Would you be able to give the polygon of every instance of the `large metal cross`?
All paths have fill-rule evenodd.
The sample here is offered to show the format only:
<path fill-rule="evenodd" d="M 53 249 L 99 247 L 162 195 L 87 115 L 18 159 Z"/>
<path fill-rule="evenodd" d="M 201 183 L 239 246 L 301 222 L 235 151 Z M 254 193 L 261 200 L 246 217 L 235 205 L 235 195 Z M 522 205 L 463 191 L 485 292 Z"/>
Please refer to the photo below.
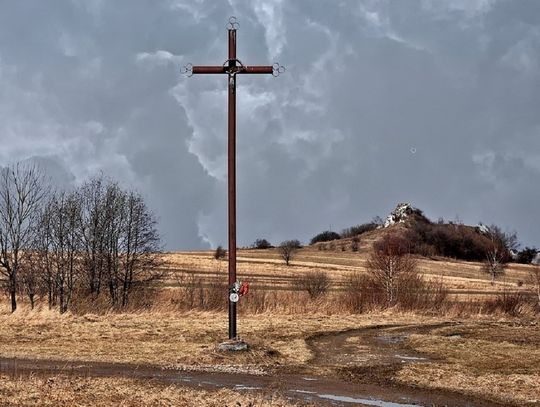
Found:
<path fill-rule="evenodd" d="M 236 74 L 271 74 L 277 77 L 285 68 L 276 63 L 269 66 L 245 66 L 236 56 L 236 31 L 239 27 L 235 17 L 230 17 L 228 25 L 228 59 L 220 66 L 195 66 L 188 64 L 181 71 L 188 76 L 196 74 L 226 74 L 228 78 L 228 224 L 229 228 L 228 235 L 228 247 L 229 251 L 228 262 L 228 275 L 229 291 L 228 295 L 229 313 L 229 339 L 237 339 L 236 302 L 238 301 L 236 267 L 236 201 Z"/>

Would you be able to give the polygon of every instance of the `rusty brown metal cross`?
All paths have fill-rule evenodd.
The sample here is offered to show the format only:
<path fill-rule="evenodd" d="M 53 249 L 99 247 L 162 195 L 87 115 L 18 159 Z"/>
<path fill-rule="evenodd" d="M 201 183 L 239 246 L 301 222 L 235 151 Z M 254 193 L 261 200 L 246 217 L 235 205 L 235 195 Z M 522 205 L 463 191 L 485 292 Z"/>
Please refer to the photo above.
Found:
<path fill-rule="evenodd" d="M 228 247 L 229 251 L 228 262 L 228 275 L 229 291 L 228 295 L 229 313 L 229 339 L 237 339 L 236 302 L 238 298 L 229 294 L 235 294 L 237 278 L 236 273 L 236 151 L 236 74 L 271 74 L 275 77 L 284 72 L 285 68 L 276 63 L 268 66 L 245 66 L 236 56 L 236 31 L 239 26 L 235 17 L 230 17 L 228 25 L 228 59 L 220 66 L 195 66 L 188 64 L 182 69 L 182 73 L 191 76 L 195 74 L 226 74 L 228 78 L 228 227 Z"/>

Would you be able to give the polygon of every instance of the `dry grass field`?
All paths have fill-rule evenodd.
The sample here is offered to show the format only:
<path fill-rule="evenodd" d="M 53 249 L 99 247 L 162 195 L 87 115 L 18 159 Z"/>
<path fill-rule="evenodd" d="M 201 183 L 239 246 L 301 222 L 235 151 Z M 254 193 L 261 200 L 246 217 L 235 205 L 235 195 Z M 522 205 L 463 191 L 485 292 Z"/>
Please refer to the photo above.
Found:
<path fill-rule="evenodd" d="M 278 249 L 259 250 L 249 249 L 238 250 L 238 276 L 251 282 L 259 291 L 294 290 L 293 281 L 299 275 L 320 270 L 327 271 L 332 278 L 334 291 L 342 289 L 346 278 L 355 272 L 366 273 L 366 265 L 371 249 L 372 239 L 366 240 L 356 252 L 351 252 L 346 243 L 326 244 L 326 250 L 320 250 L 321 244 L 301 249 L 293 259 L 291 266 L 287 267 L 281 258 Z M 490 276 L 482 271 L 482 263 L 441 258 L 429 259 L 418 257 L 418 270 L 427 280 L 440 281 L 459 300 L 467 300 L 473 298 L 480 298 L 498 293 L 504 290 L 512 292 L 528 292 L 532 290 L 528 271 L 531 266 L 511 263 L 506 273 L 497 280 L 495 285 L 491 285 Z M 181 281 L 181 276 L 187 273 L 208 281 L 222 280 L 227 272 L 227 260 L 214 260 L 212 251 L 201 252 L 181 252 L 169 253 L 165 255 L 167 261 L 166 276 L 162 283 L 165 287 L 177 287 Z M 348 249 L 342 252 L 341 245 Z"/>
<path fill-rule="evenodd" d="M 226 280 L 226 260 L 215 260 L 211 251 L 164 254 L 167 260 L 163 279 L 155 284 L 153 294 L 133 303 L 130 309 L 120 312 L 101 307 L 94 309 L 89 304 L 75 306 L 72 312 L 61 315 L 39 303 L 34 311 L 24 305 L 13 314 L 9 314 L 6 301 L 0 310 L 0 358 L 61 361 L 73 363 L 94 362 L 148 366 L 169 371 L 215 372 L 279 377 L 283 374 L 335 378 L 354 386 L 369 385 L 392 389 L 397 400 L 401 391 L 427 392 L 471 398 L 473 405 L 540 406 L 540 318 L 529 310 L 514 316 L 502 312 L 488 313 L 477 307 L 449 307 L 441 311 L 425 309 L 417 312 L 397 309 L 375 309 L 359 313 L 340 304 L 348 276 L 354 273 L 366 273 L 367 246 L 361 246 L 359 253 L 339 248 L 320 250 L 315 246 L 300 250 L 290 266 L 286 267 L 276 250 L 239 250 L 239 279 L 251 281 L 251 292 L 239 302 L 239 333 L 251 346 L 250 351 L 234 354 L 219 352 L 215 346 L 225 338 L 227 330 L 226 313 L 215 309 L 220 303 L 187 309 L 186 296 L 206 296 L 222 289 L 218 282 Z M 164 383 L 158 379 L 149 382 L 130 377 L 99 377 L 61 372 L 48 375 L 21 375 L 8 369 L 3 371 L 0 386 L 0 405 L 127 405 L 280 406 L 310 403 L 306 400 L 292 399 L 278 392 L 243 391 L 186 387 L 180 383 Z M 478 264 L 444 259 L 418 259 L 423 278 L 436 280 L 449 290 L 451 303 L 460 304 L 495 297 L 502 292 L 525 292 L 531 288 L 527 281 L 528 266 L 512 265 L 494 287 Z M 331 291 L 316 299 L 311 299 L 293 284 L 296 276 L 317 270 L 326 270 L 332 281 Z"/>
<path fill-rule="evenodd" d="M 121 378 L 93 378 L 68 375 L 56 375 L 51 377 L 27 376 L 16 377 L 5 375 L 0 375 L 0 406 L 39 406 L 62 407 L 98 405 L 103 406 L 131 406 L 135 407 L 158 406 L 193 406 L 216 407 L 244 407 L 255 406 L 282 407 L 296 405 L 294 403 L 271 393 L 266 395 L 240 394 L 232 390 L 224 389 L 216 391 L 210 391 L 202 389 L 191 389 L 176 385 L 166 385 L 161 383 Z"/>
<path fill-rule="evenodd" d="M 3 358 L 10 357 L 82 362 L 94 361 L 147 365 L 182 371 L 213 371 L 229 373 L 270 374 L 294 373 L 338 377 L 354 382 L 422 387 L 455 392 L 513 405 L 540 405 L 540 329 L 537 321 L 495 320 L 480 319 L 466 320 L 423 316 L 390 312 L 364 315 L 317 315 L 263 314 L 244 316 L 239 323 L 242 336 L 253 346 L 249 352 L 237 354 L 218 353 L 216 346 L 226 332 L 226 315 L 217 312 L 167 313 L 145 312 L 141 313 L 75 316 L 54 314 L 48 311 L 21 311 L 13 315 L 3 314 L 0 318 L 0 353 Z M 188 405 L 180 401 L 169 403 L 170 397 L 191 398 L 194 392 L 177 385 L 170 387 L 157 383 L 150 385 L 131 380 L 101 378 L 94 383 L 94 379 L 73 377 L 55 378 L 45 387 L 37 385 L 45 380 L 33 376 L 30 381 L 21 378 L 8 380 L 6 375 L 0 387 L 0 398 L 6 406 L 15 389 L 27 388 L 24 394 L 20 392 L 17 405 L 41 405 L 35 401 L 44 396 L 51 405 L 69 405 L 75 399 L 82 405 L 89 405 L 103 392 L 104 405 L 113 405 L 124 396 L 126 405 L 157 405 Z M 337 360 L 321 359 L 314 337 L 326 334 L 330 339 L 334 333 L 349 332 L 346 349 L 337 342 L 330 342 L 327 347 L 330 352 L 358 357 L 354 364 Z M 395 335 L 403 336 L 403 343 L 381 354 L 381 345 L 362 330 L 379 327 L 382 336 Z M 215 405 L 212 400 L 220 400 L 227 391 L 218 396 L 205 390 L 192 399 L 207 401 L 192 405 Z M 403 363 L 399 360 L 390 360 L 397 354 L 423 355 L 424 361 L 416 363 Z M 256 399 L 250 393 L 243 400 L 259 400 L 253 405 L 287 405 L 284 398 L 272 401 Z M 144 392 L 146 396 L 135 403 L 137 392 Z M 84 390 L 70 393 L 70 389 L 80 388 Z M 117 389 L 112 394 L 106 389 L 110 387 Z"/>

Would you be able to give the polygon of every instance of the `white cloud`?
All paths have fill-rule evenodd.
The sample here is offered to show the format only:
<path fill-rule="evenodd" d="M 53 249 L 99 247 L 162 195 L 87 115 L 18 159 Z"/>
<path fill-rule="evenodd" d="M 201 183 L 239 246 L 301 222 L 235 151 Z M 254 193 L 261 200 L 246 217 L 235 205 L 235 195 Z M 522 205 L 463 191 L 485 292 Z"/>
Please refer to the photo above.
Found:
<path fill-rule="evenodd" d="M 423 51 L 428 50 L 426 46 L 406 37 L 402 34 L 398 33 L 392 23 L 385 9 L 377 9 L 381 3 L 369 3 L 359 3 L 353 11 L 363 22 L 363 27 L 369 35 L 385 38 L 395 41 L 403 45 L 414 49 Z"/>
<path fill-rule="evenodd" d="M 505 65 L 510 67 L 522 74 L 536 74 L 540 68 L 540 58 L 539 54 L 540 50 L 540 28 L 536 27 L 531 27 L 525 36 L 512 46 L 508 50 L 501 58 L 501 62 Z"/>
<path fill-rule="evenodd" d="M 170 0 L 170 5 L 173 10 L 179 10 L 188 12 L 198 24 L 201 20 L 207 16 L 206 10 L 210 9 L 210 7 L 204 7 L 204 0 Z"/>
<path fill-rule="evenodd" d="M 422 5 L 424 9 L 434 12 L 436 12 L 439 18 L 453 18 L 447 13 L 450 11 L 457 11 L 463 13 L 468 18 L 474 18 L 480 15 L 487 13 L 496 2 L 496 0 L 447 0 L 443 1 L 435 0 L 422 0 Z"/>
<path fill-rule="evenodd" d="M 281 53 L 283 48 L 286 44 L 287 32 L 283 19 L 283 0 L 255 0 L 253 3 L 253 9 L 259 22 L 264 26 L 266 43 L 268 51 L 268 55 L 271 60 L 278 58 Z"/>
<path fill-rule="evenodd" d="M 141 52 L 136 55 L 136 59 L 138 62 L 147 63 L 154 66 L 162 66 L 170 64 L 174 64 L 180 66 L 183 60 L 183 56 L 179 55 L 175 55 L 168 51 L 164 50 L 159 50 L 150 53 L 148 52 Z"/>

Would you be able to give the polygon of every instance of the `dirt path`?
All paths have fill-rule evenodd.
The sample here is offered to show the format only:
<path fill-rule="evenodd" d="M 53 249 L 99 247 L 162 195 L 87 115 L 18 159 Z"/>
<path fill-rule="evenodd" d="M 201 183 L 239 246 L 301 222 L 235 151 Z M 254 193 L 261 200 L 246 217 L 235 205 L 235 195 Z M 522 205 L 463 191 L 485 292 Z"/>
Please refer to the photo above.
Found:
<path fill-rule="evenodd" d="M 459 325 L 459 323 L 447 322 L 429 325 L 378 325 L 362 328 L 336 332 L 325 333 L 312 336 L 306 340 L 315 355 L 309 364 L 325 373 L 325 376 L 332 375 L 353 383 L 375 386 L 382 390 L 394 400 L 398 399 L 429 406 L 488 406 L 506 405 L 471 397 L 456 393 L 437 390 L 430 390 L 410 387 L 396 383 L 394 379 L 395 374 L 406 364 L 415 363 L 430 363 L 430 358 L 426 355 L 419 353 L 406 345 L 406 340 L 409 335 L 415 333 L 425 333 L 440 328 Z"/>
<path fill-rule="evenodd" d="M 241 391 L 277 391 L 292 400 L 310 402 L 320 405 L 399 407 L 426 406 L 463 406 L 478 407 L 497 406 L 497 404 L 452 393 L 397 386 L 389 380 L 387 373 L 404 363 L 426 362 L 425 357 L 403 347 L 403 337 L 409 333 L 421 329 L 431 329 L 444 325 L 430 326 L 379 326 L 315 336 L 308 339 L 308 343 L 314 351 L 313 370 L 321 372 L 328 368 L 327 374 L 315 375 L 300 372 L 292 373 L 278 370 L 266 375 L 200 371 L 186 371 L 167 369 L 154 366 L 96 362 L 74 362 L 9 358 L 0 358 L 0 371 L 11 375 L 40 374 L 45 375 L 64 374 L 99 377 L 120 377 L 180 384 L 184 386 L 210 389 L 229 388 Z M 359 368 L 359 375 L 347 377 L 347 368 Z M 341 374 L 332 376 L 333 369 Z"/>
<path fill-rule="evenodd" d="M 93 362 L 70 362 L 49 360 L 0 359 L 0 372 L 18 376 L 29 374 L 51 375 L 60 374 L 100 377 L 124 377 L 142 380 L 151 380 L 160 382 L 180 384 L 184 386 L 209 389 L 228 388 L 244 391 L 276 391 L 296 401 L 314 402 L 319 405 L 347 405 L 393 407 L 432 406 L 475 406 L 482 407 L 493 406 L 493 403 L 473 402 L 466 398 L 453 395 L 435 394 L 414 389 L 402 390 L 369 384 L 359 384 L 325 377 L 284 374 L 264 375 L 253 375 L 240 373 L 207 372 L 168 370 L 153 366 Z"/>
<path fill-rule="evenodd" d="M 311 336 L 307 341 L 313 350 L 315 355 L 311 363 L 315 365 L 341 367 L 366 365 L 367 366 L 380 366 L 423 361 L 428 361 L 427 356 L 416 353 L 414 350 L 406 348 L 403 343 L 407 336 L 412 332 L 417 333 L 451 325 L 447 323 L 432 325 L 377 325 L 364 328 L 322 334 Z"/>

